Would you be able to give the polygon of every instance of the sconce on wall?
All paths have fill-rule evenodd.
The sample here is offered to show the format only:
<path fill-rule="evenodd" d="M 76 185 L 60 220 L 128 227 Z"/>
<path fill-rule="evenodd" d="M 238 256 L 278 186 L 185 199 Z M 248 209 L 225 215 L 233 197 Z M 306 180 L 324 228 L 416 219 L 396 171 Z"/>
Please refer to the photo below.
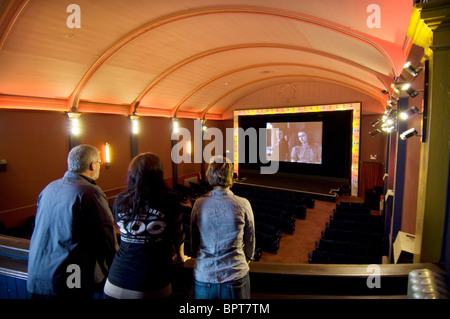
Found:
<path fill-rule="evenodd" d="M 131 131 L 132 135 L 137 135 L 139 132 L 139 116 L 133 115 L 131 115 L 130 117 L 129 115 L 131 127 Z"/>
<path fill-rule="evenodd" d="M 130 131 L 131 133 L 130 138 L 131 154 L 131 158 L 134 158 L 138 153 L 138 143 L 139 123 L 139 116 L 135 115 L 131 115 L 129 116 L 130 122 Z"/>
<path fill-rule="evenodd" d="M 69 127 L 68 131 L 69 135 L 69 148 L 71 149 L 76 146 L 77 146 L 79 142 L 78 138 L 81 133 L 81 126 L 80 119 L 81 113 L 75 112 L 68 112 L 67 115 L 69 119 Z"/>
<path fill-rule="evenodd" d="M 177 120 L 178 119 L 173 118 L 172 121 L 172 133 L 178 133 L 179 129 L 179 124 Z"/>
<path fill-rule="evenodd" d="M 109 143 L 105 143 L 105 167 L 108 168 L 110 167 L 111 163 L 111 148 Z"/>
<path fill-rule="evenodd" d="M 80 122 L 79 118 L 81 115 L 81 113 L 69 112 L 67 114 L 69 118 L 70 127 L 69 130 L 70 134 L 76 136 L 80 135 L 81 130 L 80 126 Z"/>
<path fill-rule="evenodd" d="M 192 150 L 192 144 L 190 140 L 187 142 L 187 148 L 188 154 L 190 154 L 191 156 Z"/>

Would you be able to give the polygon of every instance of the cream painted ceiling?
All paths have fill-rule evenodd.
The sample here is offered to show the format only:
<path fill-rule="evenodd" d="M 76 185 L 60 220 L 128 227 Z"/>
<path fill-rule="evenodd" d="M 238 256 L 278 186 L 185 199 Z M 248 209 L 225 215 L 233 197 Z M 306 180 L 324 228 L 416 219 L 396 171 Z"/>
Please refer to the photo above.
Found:
<path fill-rule="evenodd" d="M 148 115 L 223 119 L 239 101 L 256 92 L 289 83 L 328 84 L 377 101 L 367 106 L 363 105 L 363 113 L 381 113 L 388 97 L 380 91 L 390 89 L 390 84 L 401 72 L 411 47 L 406 34 L 413 6 L 413 0 L 308 0 L 28 0 L 5 0 L 0 6 L 0 108 L 37 109 Z M 80 22 L 80 28 L 72 28 L 67 19 Z M 67 10 L 70 4 L 78 4 L 79 11 Z"/>

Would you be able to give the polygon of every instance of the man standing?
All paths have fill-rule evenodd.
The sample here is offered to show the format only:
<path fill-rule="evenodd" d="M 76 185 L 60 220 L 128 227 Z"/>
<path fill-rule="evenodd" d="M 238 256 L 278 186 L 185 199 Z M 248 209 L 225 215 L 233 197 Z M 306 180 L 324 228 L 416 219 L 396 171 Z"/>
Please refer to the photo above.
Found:
<path fill-rule="evenodd" d="M 79 145 L 71 150 L 67 159 L 68 169 L 63 178 L 52 182 L 40 193 L 38 200 L 35 227 L 30 243 L 28 266 L 27 290 L 31 293 L 32 297 L 55 298 L 91 298 L 96 291 L 102 291 L 107 272 L 117 249 L 117 242 L 114 227 L 114 220 L 105 195 L 99 186 L 94 182 L 99 178 L 101 163 L 99 149 L 89 145 Z"/>

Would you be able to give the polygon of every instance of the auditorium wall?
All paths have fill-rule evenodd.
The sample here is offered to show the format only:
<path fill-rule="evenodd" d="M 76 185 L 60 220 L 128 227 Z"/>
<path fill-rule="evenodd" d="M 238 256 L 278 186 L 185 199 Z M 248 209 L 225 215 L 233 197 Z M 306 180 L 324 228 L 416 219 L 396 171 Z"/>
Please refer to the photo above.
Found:
<path fill-rule="evenodd" d="M 63 112 L 0 109 L 0 158 L 7 161 L 6 171 L 0 172 L 0 221 L 8 228 L 23 224 L 28 217 L 35 214 L 38 195 L 49 182 L 62 177 L 67 169 L 66 161 L 69 150 L 69 121 L 67 115 Z M 119 115 L 84 113 L 81 117 L 81 133 L 79 137 L 79 143 L 91 144 L 99 148 L 104 157 L 104 146 L 106 142 L 110 144 L 111 150 L 111 164 L 109 168 L 102 167 L 100 177 L 97 183 L 104 191 L 108 198 L 112 198 L 125 187 L 127 168 L 131 159 L 131 145 L 129 120 L 127 116 Z M 161 157 L 164 168 L 164 176 L 168 185 L 172 187 L 172 178 L 173 174 L 171 156 L 171 119 L 158 117 L 140 117 L 140 133 L 138 137 L 138 153 L 150 151 L 156 153 Z M 197 176 L 200 169 L 200 164 L 194 163 L 181 163 L 178 167 L 178 182 L 182 184 L 185 177 Z M 182 125 L 192 131 L 193 127 L 193 120 L 182 120 Z"/>
<path fill-rule="evenodd" d="M 63 176 L 67 169 L 66 160 L 69 149 L 69 121 L 67 115 L 63 112 L 0 109 L 0 159 L 7 160 L 7 170 L 0 173 L 0 221 L 3 221 L 6 227 L 13 227 L 22 223 L 30 216 L 35 214 L 37 197 L 42 189 L 50 182 Z M 104 156 L 104 143 L 109 143 L 111 147 L 111 165 L 108 169 L 103 166 L 98 184 L 105 192 L 108 197 L 112 198 L 125 187 L 127 168 L 131 159 L 130 124 L 127 116 L 105 114 L 83 113 L 81 117 L 81 132 L 78 143 L 92 144 L 99 148 Z M 150 151 L 160 156 L 164 166 L 164 176 L 168 185 L 172 186 L 173 173 L 171 155 L 172 145 L 171 141 L 172 119 L 163 117 L 141 117 L 139 120 L 138 153 Z M 177 168 L 178 183 L 184 184 L 184 179 L 198 175 L 201 170 L 200 163 L 180 163 Z M 232 120 L 207 120 L 207 126 L 222 129 L 224 140 L 226 128 L 232 128 Z M 362 154 L 379 151 L 383 147 L 372 142 L 368 144 L 363 137 L 361 150 Z M 194 119 L 180 119 L 180 127 L 188 128 L 193 138 Z M 362 130 L 367 130 L 364 116 Z M 211 141 L 205 141 L 206 145 Z"/>

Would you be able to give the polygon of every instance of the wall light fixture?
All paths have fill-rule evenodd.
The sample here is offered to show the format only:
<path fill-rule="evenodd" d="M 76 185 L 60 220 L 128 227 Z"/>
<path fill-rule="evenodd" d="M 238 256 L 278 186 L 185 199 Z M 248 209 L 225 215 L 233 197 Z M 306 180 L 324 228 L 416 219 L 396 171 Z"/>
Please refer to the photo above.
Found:
<path fill-rule="evenodd" d="M 179 125 L 178 121 L 174 118 L 172 120 L 172 133 L 178 133 L 179 129 Z"/>
<path fill-rule="evenodd" d="M 139 132 L 139 116 L 133 115 L 131 115 L 130 117 L 129 115 L 131 127 L 131 132 L 133 135 L 137 135 Z"/>
<path fill-rule="evenodd" d="M 69 118 L 70 128 L 69 127 L 70 133 L 70 134 L 76 136 L 80 135 L 81 132 L 80 121 L 79 119 L 81 115 L 81 113 L 72 112 L 68 112 L 67 114 Z"/>
<path fill-rule="evenodd" d="M 106 168 L 109 168 L 111 164 L 111 148 L 109 143 L 105 143 L 105 164 Z"/>

